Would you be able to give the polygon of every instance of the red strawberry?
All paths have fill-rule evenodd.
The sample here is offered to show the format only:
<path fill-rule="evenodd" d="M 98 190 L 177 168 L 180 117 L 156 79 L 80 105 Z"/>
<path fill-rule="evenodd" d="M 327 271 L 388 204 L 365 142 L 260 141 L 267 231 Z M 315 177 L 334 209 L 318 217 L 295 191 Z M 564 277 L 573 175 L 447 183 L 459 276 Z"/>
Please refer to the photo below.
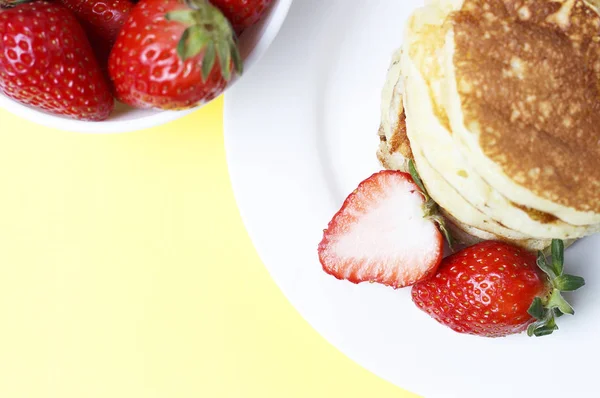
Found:
<path fill-rule="evenodd" d="M 553 241 L 553 262 L 548 264 L 543 254 L 539 252 L 536 265 L 536 256 L 520 248 L 504 243 L 490 241 L 475 245 L 444 259 L 435 277 L 414 285 L 412 291 L 413 300 L 417 306 L 438 321 L 458 332 L 490 337 L 499 337 L 521 332 L 527 329 L 529 335 L 541 336 L 552 333 L 556 328 L 555 317 L 566 313 L 573 314 L 573 310 L 561 295 L 561 291 L 573 291 L 584 285 L 583 278 L 563 274 L 563 241 Z"/>
<path fill-rule="evenodd" d="M 236 33 L 240 34 L 247 28 L 253 25 L 259 21 L 266 11 L 272 0 L 211 0 L 211 3 L 222 11 L 232 24 Z"/>
<path fill-rule="evenodd" d="M 108 60 L 109 53 L 117 38 L 118 34 L 122 27 L 133 5 L 129 0 L 60 0 L 58 1 L 71 10 L 76 16 L 87 34 L 100 62 L 104 65 Z"/>
<path fill-rule="evenodd" d="M 113 108 L 114 101 L 83 30 L 71 12 L 62 5 L 41 1 L 22 4 L 0 11 L 0 80 L 0 90 L 8 96 L 22 103 L 56 114 L 84 120 L 102 120 L 107 118 Z"/>
<path fill-rule="evenodd" d="M 319 257 L 324 270 L 339 279 L 346 279 L 354 283 L 367 282 L 377 282 L 396 288 L 408 286 L 431 276 L 436 270 L 441 260 L 443 252 L 443 239 L 435 223 L 425 218 L 423 209 L 424 197 L 410 175 L 397 171 L 382 171 L 363 181 L 353 193 L 347 198 L 342 207 L 329 224 L 318 247 Z"/>
<path fill-rule="evenodd" d="M 242 62 L 235 41 L 235 36 L 229 23 L 220 11 L 204 0 L 141 0 L 133 9 L 120 33 L 109 60 L 109 72 L 114 83 L 118 99 L 127 104 L 142 108 L 180 109 L 189 108 L 211 100 L 220 94 L 228 84 L 234 70 L 241 74 Z"/>

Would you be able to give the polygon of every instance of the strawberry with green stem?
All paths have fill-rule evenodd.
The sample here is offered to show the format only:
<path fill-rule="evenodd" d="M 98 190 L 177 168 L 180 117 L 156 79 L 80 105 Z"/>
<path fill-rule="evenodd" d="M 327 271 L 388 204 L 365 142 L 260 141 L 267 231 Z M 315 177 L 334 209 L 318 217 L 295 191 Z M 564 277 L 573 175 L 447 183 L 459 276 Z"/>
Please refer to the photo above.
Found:
<path fill-rule="evenodd" d="M 235 34 L 229 22 L 220 11 L 206 0 L 141 0 L 132 11 L 118 37 L 109 59 L 109 72 L 114 83 L 118 100 L 139 108 L 182 109 L 190 108 L 209 101 L 222 93 L 235 74 L 242 74 L 243 63 L 237 47 Z"/>
<path fill-rule="evenodd" d="M 417 306 L 436 320 L 458 332 L 488 337 L 499 337 L 521 332 L 526 330 L 530 336 L 542 336 L 550 334 L 557 329 L 556 318 L 564 314 L 574 314 L 573 309 L 562 296 L 561 292 L 576 290 L 584 285 L 584 279 L 564 273 L 564 246 L 562 241 L 555 239 L 552 243 L 552 259 L 549 263 L 542 252 L 537 257 L 523 249 L 506 243 L 491 241 L 481 243 L 462 250 L 444 259 L 435 275 L 430 279 L 415 284 L 412 289 L 412 299 Z"/>

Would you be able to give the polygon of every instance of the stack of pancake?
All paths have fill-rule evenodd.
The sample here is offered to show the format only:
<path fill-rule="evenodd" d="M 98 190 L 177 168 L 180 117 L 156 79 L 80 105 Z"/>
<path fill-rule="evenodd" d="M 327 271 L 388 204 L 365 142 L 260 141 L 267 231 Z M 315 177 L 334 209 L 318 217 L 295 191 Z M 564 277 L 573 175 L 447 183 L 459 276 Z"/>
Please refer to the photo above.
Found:
<path fill-rule="evenodd" d="M 584 0 L 430 0 L 410 17 L 404 35 L 403 46 L 394 57 L 383 93 L 379 159 L 385 168 L 407 171 L 408 159 L 413 160 L 430 196 L 438 203 L 449 227 L 456 238 L 467 245 L 483 239 L 508 241 L 533 250 L 543 250 L 554 238 L 571 241 L 600 231 L 600 16 L 596 5 Z"/>

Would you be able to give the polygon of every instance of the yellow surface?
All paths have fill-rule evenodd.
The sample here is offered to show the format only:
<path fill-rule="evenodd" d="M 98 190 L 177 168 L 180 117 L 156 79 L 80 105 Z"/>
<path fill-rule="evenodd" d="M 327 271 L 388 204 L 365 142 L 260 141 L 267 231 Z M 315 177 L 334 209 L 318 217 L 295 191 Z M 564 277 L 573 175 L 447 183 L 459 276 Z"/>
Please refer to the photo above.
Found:
<path fill-rule="evenodd" d="M 1 186 L 0 249 L 0 398 L 159 398 L 376 397 L 412 397 L 361 368 L 322 339 L 287 302 L 262 265 L 241 222 L 231 190 L 225 160 L 221 122 L 222 100 L 174 123 L 146 131 L 120 135 L 81 135 L 44 128 L 0 111 L 0 182 Z"/>

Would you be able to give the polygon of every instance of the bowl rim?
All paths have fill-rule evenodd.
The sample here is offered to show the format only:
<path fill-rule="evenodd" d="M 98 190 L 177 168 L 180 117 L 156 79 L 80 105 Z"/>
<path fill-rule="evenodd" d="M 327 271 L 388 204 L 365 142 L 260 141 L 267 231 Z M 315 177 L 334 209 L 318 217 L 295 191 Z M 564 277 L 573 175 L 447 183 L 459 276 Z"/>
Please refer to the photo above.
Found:
<path fill-rule="evenodd" d="M 205 103 L 197 107 L 181 111 L 160 111 L 153 114 L 135 119 L 127 120 L 94 122 L 71 119 L 43 112 L 17 102 L 0 93 L 0 108 L 5 110 L 17 116 L 42 126 L 70 132 L 101 134 L 113 134 L 137 131 L 162 125 L 185 116 L 212 102 Z M 244 59 L 245 74 L 259 61 L 266 52 L 279 32 L 287 16 L 293 0 L 274 0 L 268 15 L 262 22 L 248 29 L 241 37 L 259 37 L 246 52 Z M 225 92 L 231 88 L 240 78 L 235 78 Z"/>

